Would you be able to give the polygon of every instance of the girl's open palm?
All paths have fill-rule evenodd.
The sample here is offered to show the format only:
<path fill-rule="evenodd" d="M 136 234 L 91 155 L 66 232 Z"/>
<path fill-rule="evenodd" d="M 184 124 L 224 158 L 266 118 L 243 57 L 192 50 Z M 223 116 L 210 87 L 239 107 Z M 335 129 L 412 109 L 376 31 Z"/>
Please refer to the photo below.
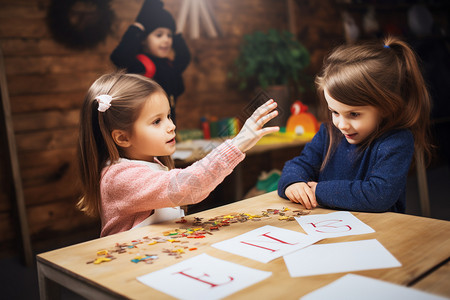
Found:
<path fill-rule="evenodd" d="M 259 107 L 246 121 L 244 125 L 241 130 L 236 137 L 232 139 L 232 143 L 236 145 L 242 152 L 245 152 L 254 146 L 264 135 L 275 132 L 279 130 L 278 126 L 263 128 L 264 125 L 278 115 L 278 111 L 274 110 L 278 104 L 271 99 Z"/>

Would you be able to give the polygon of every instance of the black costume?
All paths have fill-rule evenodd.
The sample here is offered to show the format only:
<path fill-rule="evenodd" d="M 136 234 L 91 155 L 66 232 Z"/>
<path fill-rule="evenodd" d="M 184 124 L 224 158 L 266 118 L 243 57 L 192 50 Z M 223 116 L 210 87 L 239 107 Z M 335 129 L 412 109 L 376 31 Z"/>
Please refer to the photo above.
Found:
<path fill-rule="evenodd" d="M 163 9 L 163 5 L 160 0 L 146 0 L 136 20 L 136 21 L 144 26 L 145 32 L 133 25 L 128 28 L 119 44 L 110 56 L 112 62 L 119 68 L 124 68 L 130 73 L 142 74 L 153 79 L 162 86 L 169 98 L 170 102 L 172 118 L 175 123 L 175 102 L 178 96 L 184 92 L 184 85 L 182 77 L 182 73 L 187 67 L 190 61 L 190 52 L 181 34 L 174 35 L 172 47 L 175 52 L 175 59 L 172 61 L 167 58 L 160 58 L 143 52 L 142 43 L 153 30 L 160 27 L 169 28 L 174 34 L 175 30 L 175 23 L 170 13 Z"/>

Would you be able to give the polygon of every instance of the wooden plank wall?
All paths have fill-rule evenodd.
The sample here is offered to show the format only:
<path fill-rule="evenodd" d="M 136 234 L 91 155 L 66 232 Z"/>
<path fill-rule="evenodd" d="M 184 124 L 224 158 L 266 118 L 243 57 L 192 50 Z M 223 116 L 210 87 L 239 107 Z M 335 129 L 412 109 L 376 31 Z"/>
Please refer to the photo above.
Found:
<path fill-rule="evenodd" d="M 75 158 L 79 115 L 79 110 L 86 90 L 98 76 L 113 69 L 108 57 L 129 24 L 133 22 L 143 0 L 112 0 L 112 7 L 117 17 L 112 34 L 104 42 L 91 49 L 81 51 L 67 48 L 53 40 L 45 20 L 50 0 L 0 0 L 0 44 L 5 56 L 6 71 L 22 177 L 29 225 L 33 248 L 37 252 L 96 237 L 99 231 L 99 221 L 90 219 L 75 209 L 78 195 L 76 163 Z M 238 52 L 242 35 L 258 30 L 266 30 L 270 28 L 287 29 L 287 2 L 279 0 L 209 0 L 224 36 L 216 39 L 205 38 L 204 32 L 199 40 L 186 39 L 192 52 L 192 62 L 185 73 L 186 93 L 179 98 L 177 110 L 178 129 L 199 127 L 200 116 L 213 114 L 218 117 L 237 116 L 251 96 L 251 92 L 239 92 L 226 76 Z M 297 1 L 299 18 L 297 22 L 299 35 L 306 46 L 311 46 L 313 63 L 309 72 L 313 73 L 321 61 L 328 42 L 341 39 L 341 31 L 337 18 L 337 13 L 330 1 Z M 20 238 L 5 149 L 0 149 L 0 257 L 20 252 Z M 176 18 L 182 0 L 165 0 L 165 6 Z M 0 142 L 5 145 L 3 135 Z"/>

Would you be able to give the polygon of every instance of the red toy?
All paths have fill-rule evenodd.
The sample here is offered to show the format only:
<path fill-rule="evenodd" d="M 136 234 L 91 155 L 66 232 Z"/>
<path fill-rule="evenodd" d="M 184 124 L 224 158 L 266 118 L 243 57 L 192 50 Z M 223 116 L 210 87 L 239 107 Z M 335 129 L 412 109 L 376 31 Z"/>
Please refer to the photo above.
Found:
<path fill-rule="evenodd" d="M 319 129 L 319 125 L 317 120 L 315 116 L 308 112 L 308 106 L 304 105 L 302 102 L 297 100 L 292 104 L 291 109 L 291 115 L 287 122 L 286 128 L 286 132 L 297 135 L 312 134 L 314 135 Z"/>

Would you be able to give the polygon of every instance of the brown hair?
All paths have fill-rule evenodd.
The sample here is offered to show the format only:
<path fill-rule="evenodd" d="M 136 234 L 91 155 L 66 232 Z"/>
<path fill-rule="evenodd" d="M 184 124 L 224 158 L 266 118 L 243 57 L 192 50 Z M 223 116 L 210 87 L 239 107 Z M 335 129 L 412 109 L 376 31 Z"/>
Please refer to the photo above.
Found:
<path fill-rule="evenodd" d="M 99 216 L 101 209 L 100 188 L 101 171 L 106 165 L 108 161 L 112 163 L 118 160 L 121 156 L 121 151 L 112 138 L 111 132 L 116 129 L 131 132 L 132 127 L 149 96 L 155 93 L 165 93 L 161 86 L 154 81 L 141 75 L 129 74 L 120 71 L 115 73 L 103 75 L 92 84 L 85 97 L 80 116 L 78 159 L 83 196 L 76 206 L 90 216 Z M 103 94 L 110 95 L 112 99 L 110 108 L 103 112 L 99 112 L 96 97 Z M 168 168 L 173 168 L 173 162 L 170 156 L 158 157 Z"/>
<path fill-rule="evenodd" d="M 397 129 L 409 129 L 413 133 L 416 151 L 424 152 L 428 159 L 431 155 L 431 149 L 428 143 L 429 127 L 429 118 L 431 106 L 429 95 L 414 52 L 405 42 L 393 37 L 386 37 L 383 42 L 369 42 L 357 45 L 345 45 L 337 48 L 326 58 L 321 72 L 315 80 L 319 97 L 326 107 L 324 93 L 325 89 L 331 97 L 344 104 L 351 106 L 372 106 L 378 109 L 383 118 L 376 131 L 360 144 L 360 149 L 365 149 L 374 140 L 389 131 Z M 327 154 L 322 165 L 322 170 L 341 138 L 342 134 L 332 124 L 331 114 L 327 108 L 328 114 L 327 128 L 330 138 Z"/>

